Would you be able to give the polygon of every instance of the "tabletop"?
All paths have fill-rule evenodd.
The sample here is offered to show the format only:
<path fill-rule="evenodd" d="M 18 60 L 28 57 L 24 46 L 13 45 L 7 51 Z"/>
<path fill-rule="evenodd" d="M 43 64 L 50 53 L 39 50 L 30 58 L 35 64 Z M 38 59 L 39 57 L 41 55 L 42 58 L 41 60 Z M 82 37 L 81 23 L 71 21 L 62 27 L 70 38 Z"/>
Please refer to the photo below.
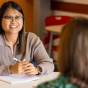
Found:
<path fill-rule="evenodd" d="M 46 26 L 45 29 L 47 31 L 59 33 L 61 33 L 62 29 L 62 27 L 65 25 L 53 25 L 51 26 Z"/>
<path fill-rule="evenodd" d="M 34 81 L 24 83 L 12 84 L 7 83 L 2 81 L 0 81 L 0 85 L 1 87 L 0 88 L 36 88 L 36 86 L 44 82 L 52 80 L 57 78 L 60 74 L 59 72 L 54 72 L 52 73 L 51 73 L 47 75 L 39 75 L 39 79 Z"/>

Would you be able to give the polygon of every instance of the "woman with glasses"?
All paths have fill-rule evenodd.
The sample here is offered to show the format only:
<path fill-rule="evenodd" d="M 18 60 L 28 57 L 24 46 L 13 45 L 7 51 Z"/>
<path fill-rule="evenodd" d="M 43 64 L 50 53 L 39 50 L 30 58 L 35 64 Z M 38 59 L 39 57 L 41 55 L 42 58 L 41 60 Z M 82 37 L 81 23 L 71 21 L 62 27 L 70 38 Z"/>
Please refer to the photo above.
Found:
<path fill-rule="evenodd" d="M 53 72 L 54 68 L 53 60 L 50 58 L 46 52 L 44 47 L 41 41 L 38 36 L 37 37 L 34 33 L 26 32 L 25 33 L 24 20 L 24 14 L 21 7 L 16 3 L 13 1 L 7 1 L 9 2 L 5 2 L 1 7 L 0 12 L 0 75 L 15 74 L 19 74 L 23 73 L 29 75 L 46 74 Z M 31 62 L 35 61 L 36 65 L 36 66 Z"/>

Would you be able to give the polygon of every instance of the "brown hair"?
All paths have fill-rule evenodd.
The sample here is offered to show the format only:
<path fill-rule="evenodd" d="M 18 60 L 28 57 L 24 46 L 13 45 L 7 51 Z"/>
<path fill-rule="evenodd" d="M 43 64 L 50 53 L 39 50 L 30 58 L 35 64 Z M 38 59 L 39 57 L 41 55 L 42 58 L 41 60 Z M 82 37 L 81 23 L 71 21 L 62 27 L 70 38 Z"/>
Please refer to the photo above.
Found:
<path fill-rule="evenodd" d="M 58 70 L 62 73 L 69 74 L 74 77 L 83 81 L 88 82 L 88 19 L 83 17 L 74 17 L 72 20 L 63 27 L 60 41 L 59 48 L 58 66 Z"/>

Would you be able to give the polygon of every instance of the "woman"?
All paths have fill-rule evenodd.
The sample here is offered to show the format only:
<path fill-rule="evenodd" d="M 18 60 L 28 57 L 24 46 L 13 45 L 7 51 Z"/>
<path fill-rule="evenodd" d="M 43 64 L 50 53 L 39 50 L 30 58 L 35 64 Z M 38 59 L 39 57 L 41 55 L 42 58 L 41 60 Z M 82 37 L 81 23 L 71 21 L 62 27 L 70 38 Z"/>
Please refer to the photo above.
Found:
<path fill-rule="evenodd" d="M 52 81 L 44 83 L 38 86 L 37 88 L 88 88 L 88 19 L 83 17 L 74 17 L 72 20 L 63 27 L 60 41 L 59 50 L 58 64 L 58 68 L 61 73 L 61 75 L 56 79 Z"/>
<path fill-rule="evenodd" d="M 53 60 L 50 58 L 46 52 L 44 47 L 40 39 L 35 34 L 28 32 L 30 33 L 25 32 L 24 21 L 24 15 L 22 9 L 18 4 L 13 1 L 7 1 L 9 2 L 5 2 L 1 7 L 0 12 L 0 75 L 17 74 L 26 73 L 24 74 L 30 75 L 43 74 L 47 74 L 53 72 L 54 68 Z M 31 63 L 34 61 L 36 62 L 36 66 L 35 66 Z M 50 68 L 51 66 L 51 70 Z M 17 62 L 18 61 L 20 62 Z"/>

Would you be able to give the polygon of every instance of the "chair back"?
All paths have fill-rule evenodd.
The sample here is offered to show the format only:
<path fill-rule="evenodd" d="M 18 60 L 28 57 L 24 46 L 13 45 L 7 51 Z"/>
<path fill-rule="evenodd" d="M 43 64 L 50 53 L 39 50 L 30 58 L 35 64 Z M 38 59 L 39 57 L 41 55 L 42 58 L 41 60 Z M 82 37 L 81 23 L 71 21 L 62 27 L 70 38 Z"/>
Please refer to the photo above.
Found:
<path fill-rule="evenodd" d="M 58 25 L 62 25 L 67 23 L 72 17 L 68 16 L 56 15 L 50 15 L 52 16 L 47 16 L 45 19 L 45 26 Z"/>

